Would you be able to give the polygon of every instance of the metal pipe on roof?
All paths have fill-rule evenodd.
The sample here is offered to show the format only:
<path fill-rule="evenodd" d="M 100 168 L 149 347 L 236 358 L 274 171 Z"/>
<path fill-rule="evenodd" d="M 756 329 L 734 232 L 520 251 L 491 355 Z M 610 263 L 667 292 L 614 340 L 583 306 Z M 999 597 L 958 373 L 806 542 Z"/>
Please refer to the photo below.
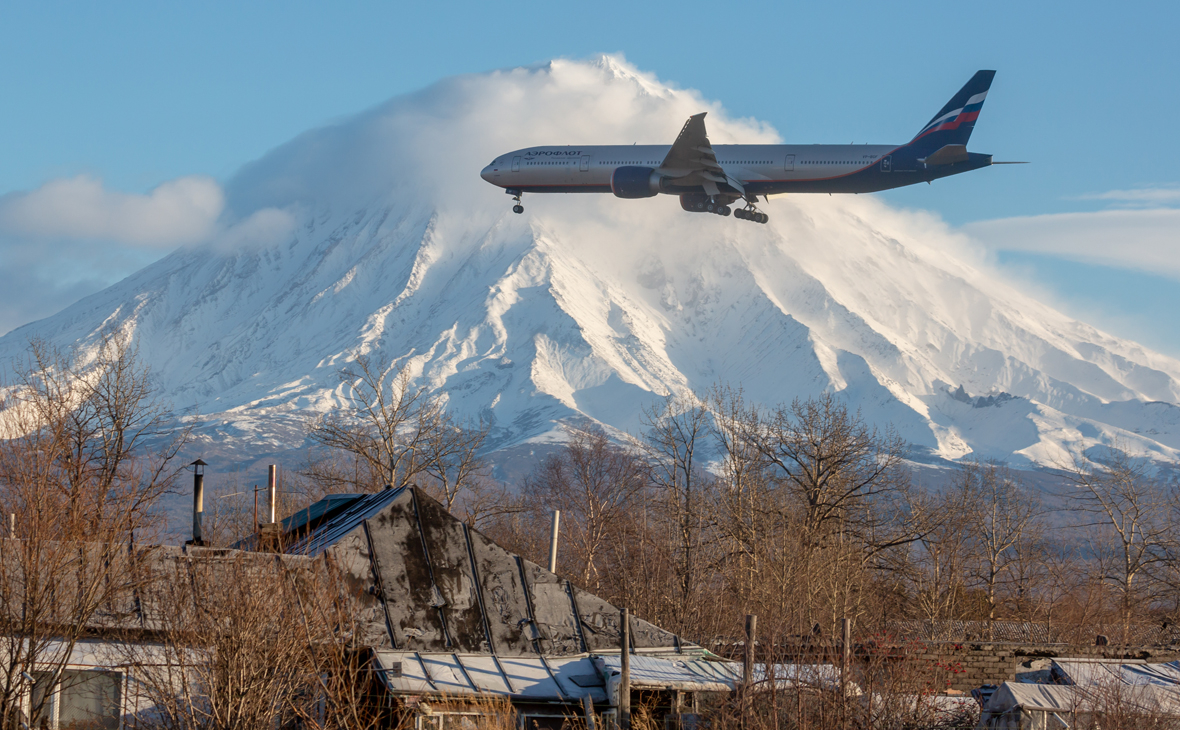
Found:
<path fill-rule="evenodd" d="M 558 540 L 559 532 L 560 510 L 554 510 L 552 520 L 548 570 L 552 573 L 556 573 Z"/>
<path fill-rule="evenodd" d="M 268 510 L 269 516 L 268 523 L 272 524 L 276 522 L 277 500 L 277 465 L 271 464 L 268 468 Z"/>
<path fill-rule="evenodd" d="M 194 473 L 193 496 L 192 531 L 191 545 L 203 546 L 203 477 L 204 467 L 208 465 L 200 459 L 196 459 L 190 466 Z"/>

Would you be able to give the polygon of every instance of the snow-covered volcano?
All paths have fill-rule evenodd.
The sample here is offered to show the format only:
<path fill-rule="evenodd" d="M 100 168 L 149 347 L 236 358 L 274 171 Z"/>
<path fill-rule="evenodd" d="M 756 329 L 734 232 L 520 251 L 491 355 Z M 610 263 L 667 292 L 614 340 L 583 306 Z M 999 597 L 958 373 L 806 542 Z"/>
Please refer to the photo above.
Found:
<path fill-rule="evenodd" d="M 332 126 L 308 132 L 244 168 L 226 187 L 228 210 L 215 239 L 179 250 L 93 297 L 0 338 L 0 358 L 20 353 L 33 335 L 61 345 L 93 342 L 104 326 L 129 329 L 176 406 L 197 406 L 209 432 L 297 446 L 301 418 L 342 404 L 338 372 L 355 353 L 384 353 L 467 415 L 491 421 L 497 445 L 507 446 L 552 432 L 561 420 L 586 416 L 634 432 L 642 408 L 671 391 L 704 390 L 718 382 L 743 386 L 747 399 L 771 404 L 834 389 L 876 424 L 890 423 L 919 450 L 952 459 L 968 454 L 1054 464 L 1070 450 L 1114 441 L 1170 459 L 1180 448 L 1180 363 L 1066 317 L 1007 283 L 975 254 L 970 242 L 929 215 L 894 210 L 871 197 L 800 196 L 770 201 L 768 226 L 681 211 L 674 197 L 629 202 L 608 196 L 525 197 L 526 215 L 512 215 L 508 197 L 479 180 L 478 172 L 495 154 L 532 143 L 667 142 L 689 114 L 708 109 L 711 138 L 717 143 L 777 141 L 776 132 L 750 120 L 735 120 L 693 92 L 669 88 L 616 58 L 453 78 Z"/>

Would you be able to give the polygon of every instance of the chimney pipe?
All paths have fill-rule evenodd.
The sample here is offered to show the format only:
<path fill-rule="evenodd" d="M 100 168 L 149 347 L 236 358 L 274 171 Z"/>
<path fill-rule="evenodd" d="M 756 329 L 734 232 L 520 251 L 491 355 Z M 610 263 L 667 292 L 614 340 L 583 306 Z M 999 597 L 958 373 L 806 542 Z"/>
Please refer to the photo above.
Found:
<path fill-rule="evenodd" d="M 557 564 L 557 555 L 559 531 L 560 514 L 560 510 L 554 510 L 552 521 L 548 568 L 551 573 L 555 573 Z"/>
<path fill-rule="evenodd" d="M 191 544 L 198 546 L 204 545 L 203 536 L 203 477 L 204 467 L 208 465 L 199 458 L 190 465 L 194 475 L 193 498 L 193 523 Z"/>
<path fill-rule="evenodd" d="M 271 464 L 268 468 L 268 514 L 269 516 L 268 523 L 272 524 L 276 522 L 277 500 L 277 465 Z"/>

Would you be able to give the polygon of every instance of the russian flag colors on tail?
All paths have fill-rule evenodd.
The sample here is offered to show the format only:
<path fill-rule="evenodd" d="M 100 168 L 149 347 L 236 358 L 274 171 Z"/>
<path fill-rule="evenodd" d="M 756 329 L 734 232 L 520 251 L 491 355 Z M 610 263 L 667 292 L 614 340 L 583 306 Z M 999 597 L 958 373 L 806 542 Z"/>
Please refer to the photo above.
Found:
<path fill-rule="evenodd" d="M 934 151 L 946 145 L 966 145 L 996 72 L 992 70 L 979 70 L 961 89 L 915 136 L 910 145 L 917 146 Z"/>

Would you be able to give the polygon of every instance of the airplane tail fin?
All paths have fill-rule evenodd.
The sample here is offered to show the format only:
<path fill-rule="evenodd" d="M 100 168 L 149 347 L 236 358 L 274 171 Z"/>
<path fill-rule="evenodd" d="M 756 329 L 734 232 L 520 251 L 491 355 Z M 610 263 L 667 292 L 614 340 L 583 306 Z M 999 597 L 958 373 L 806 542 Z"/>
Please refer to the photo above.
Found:
<path fill-rule="evenodd" d="M 918 146 L 924 149 L 937 150 L 947 145 L 966 145 L 974 126 L 995 74 L 995 70 L 979 70 L 959 91 L 919 132 L 910 143 L 911 146 Z"/>

